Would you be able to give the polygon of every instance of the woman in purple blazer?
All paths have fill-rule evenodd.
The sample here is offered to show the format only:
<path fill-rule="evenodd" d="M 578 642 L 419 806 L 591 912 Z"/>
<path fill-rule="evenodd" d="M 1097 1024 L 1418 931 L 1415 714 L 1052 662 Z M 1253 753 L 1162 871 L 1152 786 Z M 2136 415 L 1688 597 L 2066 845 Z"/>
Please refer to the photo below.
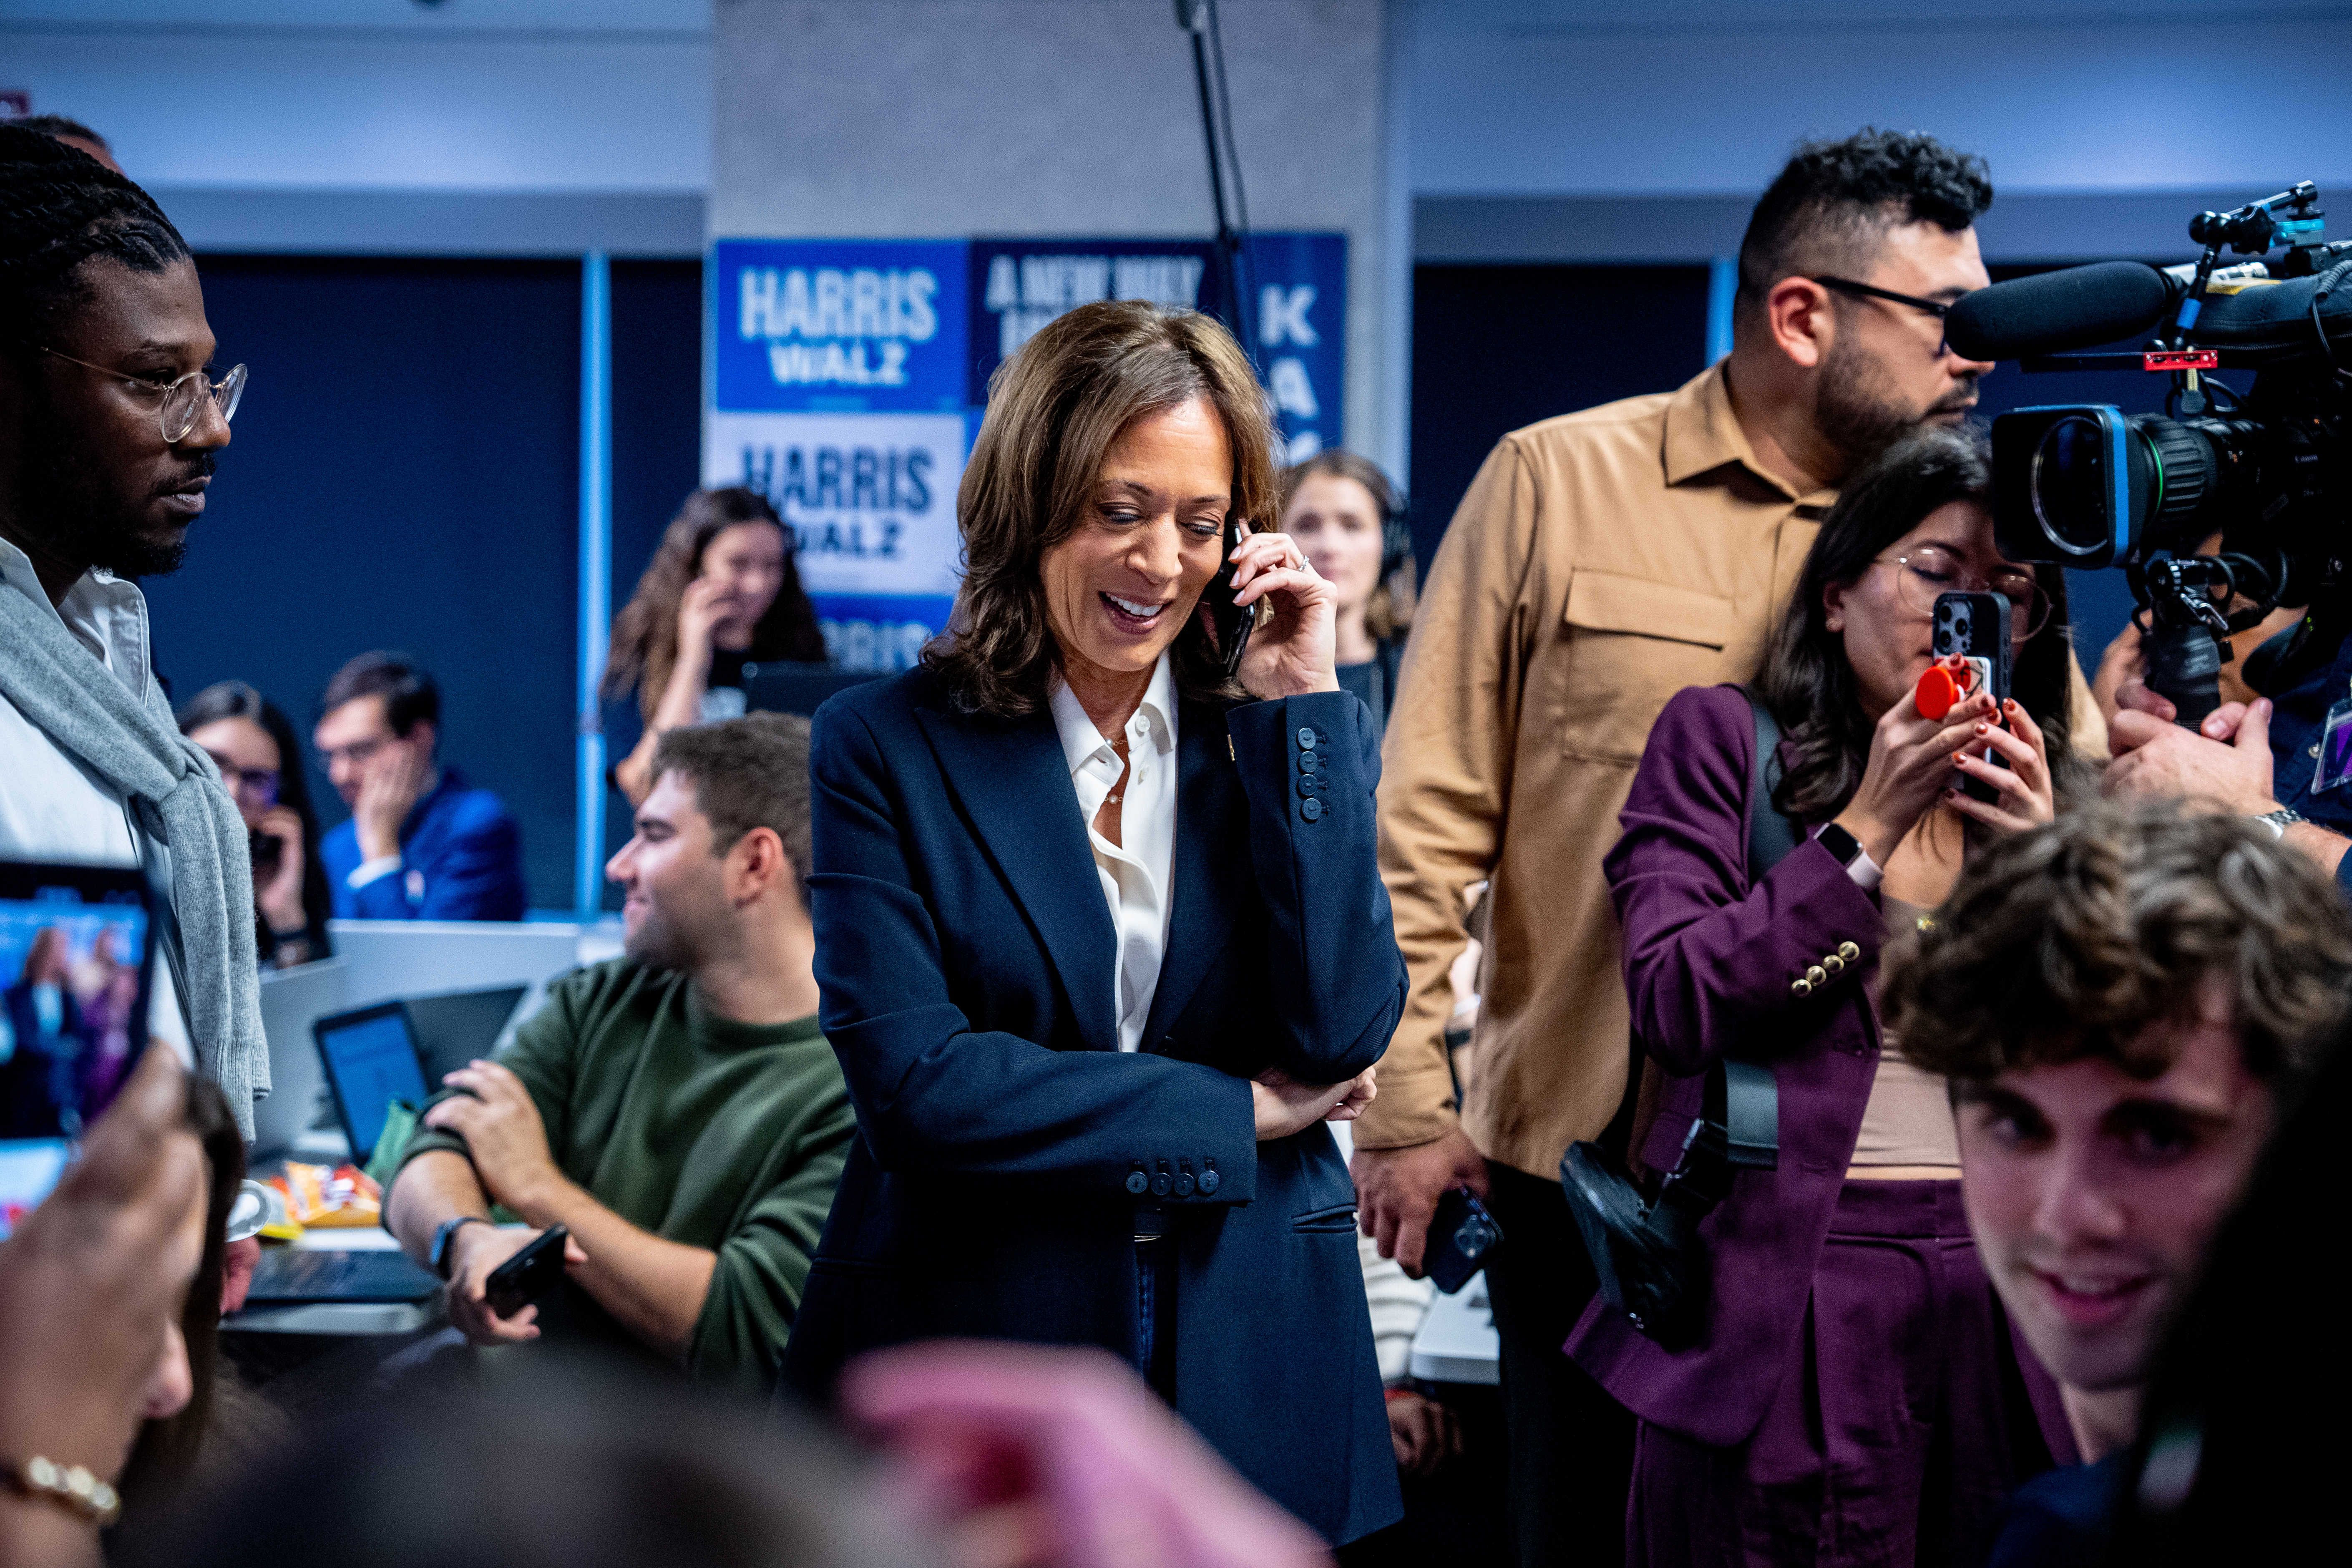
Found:
<path fill-rule="evenodd" d="M 1632 1563 L 1901 1563 L 1979 1561 L 2011 1485 L 2073 1450 L 2052 1384 L 2013 1344 L 1961 1215 L 1957 1143 L 1943 1082 L 1906 1064 L 1878 1019 L 1874 995 L 1882 944 L 1947 897 L 1969 837 L 2049 821 L 2068 762 L 2071 667 L 2062 573 L 2009 563 L 1995 551 L 1981 438 L 1933 426 L 1903 440 L 1858 475 L 1823 524 L 1756 685 L 1783 732 L 1773 805 L 1800 826 L 1798 847 L 1759 878 L 1746 865 L 1756 721 L 1739 688 L 1688 688 L 1668 703 L 1653 731 L 1605 867 L 1622 928 L 1624 969 L 1636 1035 L 1668 1078 L 1633 1152 L 1653 1170 L 1669 1169 L 1698 1112 L 1706 1068 L 1727 1050 L 1773 1065 L 1779 1100 L 1778 1169 L 1743 1172 L 1700 1230 L 1710 1257 L 1710 1296 L 1696 1342 L 1668 1351 L 1596 1299 L 1568 1343 L 1569 1353 L 1640 1418 L 1627 1542 Z M 1977 692 L 1937 721 L 1921 717 L 1912 691 L 1932 661 L 1930 610 L 1938 593 L 1999 591 L 2011 601 L 2014 698 L 1993 727 L 1993 699 Z M 1990 805 L 1959 793 L 1962 775 L 1994 786 Z"/>

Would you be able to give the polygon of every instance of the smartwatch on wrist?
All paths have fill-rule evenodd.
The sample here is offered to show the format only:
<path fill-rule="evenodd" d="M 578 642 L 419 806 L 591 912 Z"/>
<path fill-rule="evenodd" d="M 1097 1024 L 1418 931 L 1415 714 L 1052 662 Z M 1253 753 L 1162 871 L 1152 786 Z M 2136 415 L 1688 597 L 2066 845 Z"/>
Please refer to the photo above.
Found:
<path fill-rule="evenodd" d="M 446 1220 L 437 1227 L 429 1252 L 429 1264 L 434 1273 L 445 1281 L 448 1280 L 450 1269 L 450 1249 L 457 1231 L 467 1223 L 491 1223 L 479 1215 L 461 1215 Z"/>
<path fill-rule="evenodd" d="M 1864 847 L 1856 837 L 1832 822 L 1820 831 L 1815 841 L 1830 852 L 1842 866 L 1850 868 L 1864 852 Z"/>

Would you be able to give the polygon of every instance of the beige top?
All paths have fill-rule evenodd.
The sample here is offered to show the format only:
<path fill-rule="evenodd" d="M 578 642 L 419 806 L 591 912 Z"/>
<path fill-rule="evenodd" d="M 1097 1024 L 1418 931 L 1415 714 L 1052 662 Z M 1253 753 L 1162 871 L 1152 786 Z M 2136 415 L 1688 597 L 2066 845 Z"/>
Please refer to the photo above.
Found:
<path fill-rule="evenodd" d="M 1900 1176 L 1914 1179 L 1958 1179 L 1960 1171 L 1956 1128 L 1945 1079 L 1916 1067 L 1901 1055 L 1897 1035 L 1881 1027 L 1881 1053 L 1849 1166 L 1850 1173 L 1866 1175 L 1874 1171 L 1901 1167 Z M 1881 902 L 1891 947 L 1912 931 L 1927 910 L 1920 905 L 1882 893 Z"/>
<path fill-rule="evenodd" d="M 1385 739 L 1379 805 L 1381 860 L 1411 984 L 1405 1012 L 1380 1069 L 1380 1093 L 1353 1129 L 1359 1148 L 1427 1143 L 1460 1123 L 1487 1157 L 1551 1180 L 1570 1142 L 1599 1134 L 1626 1089 L 1629 1026 L 1614 914 L 1601 870 L 1635 767 L 1659 710 L 1684 686 L 1748 680 L 1835 493 L 1796 494 L 1760 468 L 1735 416 L 1720 364 L 1676 390 L 1559 416 L 1506 436 L 1480 469 L 1451 522 L 1419 603 Z M 1491 931 L 1479 965 L 1478 1068 L 1466 1106 L 1455 1106 L 1442 1038 L 1454 1003 L 1447 972 L 1466 943 L 1463 889 L 1485 878 Z M 2078 742 L 2103 756 L 2105 731 L 2077 672 Z"/>

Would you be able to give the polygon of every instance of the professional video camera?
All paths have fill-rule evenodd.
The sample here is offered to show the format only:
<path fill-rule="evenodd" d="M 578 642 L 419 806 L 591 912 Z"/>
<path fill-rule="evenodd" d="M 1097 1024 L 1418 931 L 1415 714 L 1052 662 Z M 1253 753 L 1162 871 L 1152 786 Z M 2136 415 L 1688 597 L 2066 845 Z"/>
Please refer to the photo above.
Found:
<path fill-rule="evenodd" d="M 2128 416 L 2105 404 L 2022 408 L 1995 418 L 1992 432 L 1997 542 L 2012 560 L 2124 569 L 2140 609 L 2149 688 L 2169 698 L 2192 727 L 2218 703 L 2216 680 L 2231 632 L 2253 625 L 2278 605 L 2330 603 L 2352 584 L 2352 242 L 2326 243 L 2315 186 L 2308 182 L 2231 212 L 2198 214 L 2188 232 L 2204 250 L 2196 263 L 2167 268 L 2118 260 L 2019 279 L 1969 293 L 1947 319 L 1950 346 L 1971 360 L 2021 359 L 2027 372 L 2137 368 L 2173 377 L 2166 415 Z M 2202 373 L 2242 366 L 2261 373 L 2243 399 Z M 2155 337 L 2133 353 L 2070 353 L 2154 330 Z M 2223 250 L 2257 257 L 2281 247 L 2278 259 L 2217 267 Z M 2194 553 L 2217 531 L 2223 536 L 2219 556 Z"/>

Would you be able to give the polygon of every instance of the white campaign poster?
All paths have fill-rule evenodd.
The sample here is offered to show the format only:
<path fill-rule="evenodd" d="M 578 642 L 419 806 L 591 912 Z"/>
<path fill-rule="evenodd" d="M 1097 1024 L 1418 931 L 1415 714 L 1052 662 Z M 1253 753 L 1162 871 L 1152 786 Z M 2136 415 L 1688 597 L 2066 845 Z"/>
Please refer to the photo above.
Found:
<path fill-rule="evenodd" d="M 709 485 L 744 485 L 768 496 L 793 533 L 802 584 L 817 604 L 833 662 L 846 668 L 892 669 L 908 667 L 924 641 L 942 628 L 958 584 L 961 544 L 955 522 L 955 496 L 963 459 L 965 421 L 958 413 L 712 412 L 708 417 L 705 480 Z"/>

